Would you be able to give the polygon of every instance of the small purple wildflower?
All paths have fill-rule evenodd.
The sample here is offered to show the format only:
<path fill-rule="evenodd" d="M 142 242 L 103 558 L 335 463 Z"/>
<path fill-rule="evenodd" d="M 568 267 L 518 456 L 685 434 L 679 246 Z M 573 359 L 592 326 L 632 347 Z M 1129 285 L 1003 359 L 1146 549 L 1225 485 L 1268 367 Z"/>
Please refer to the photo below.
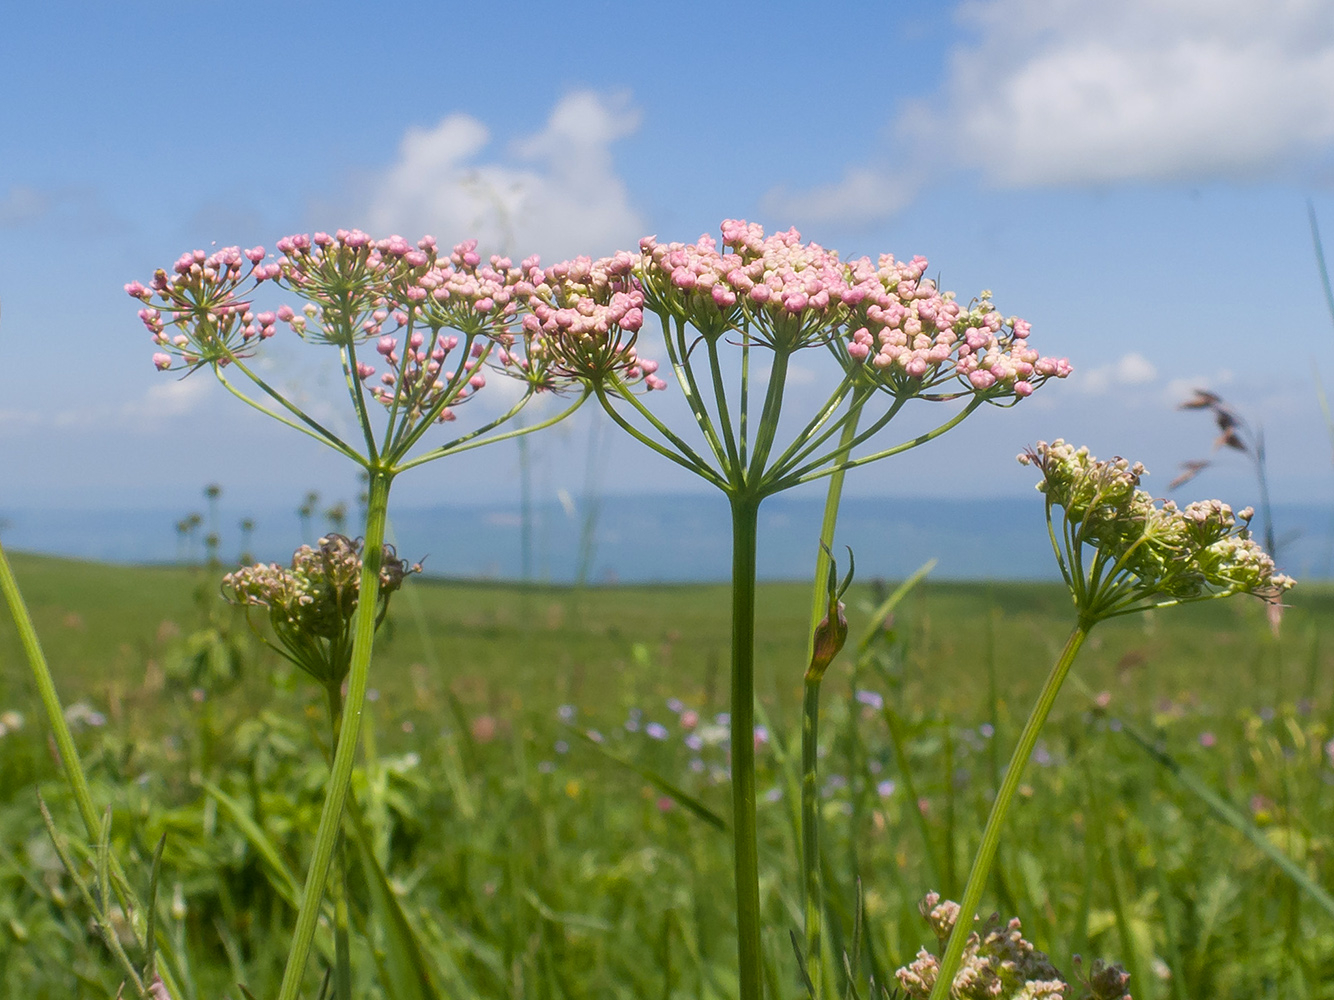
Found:
<path fill-rule="evenodd" d="M 657 722 L 651 722 L 645 728 L 645 734 L 655 740 L 665 740 L 669 737 L 669 732 L 666 727 Z"/>
<path fill-rule="evenodd" d="M 883 697 L 877 692 L 868 690 L 861 690 L 856 692 L 855 697 L 856 701 L 863 705 L 878 711 L 882 709 L 884 705 Z"/>

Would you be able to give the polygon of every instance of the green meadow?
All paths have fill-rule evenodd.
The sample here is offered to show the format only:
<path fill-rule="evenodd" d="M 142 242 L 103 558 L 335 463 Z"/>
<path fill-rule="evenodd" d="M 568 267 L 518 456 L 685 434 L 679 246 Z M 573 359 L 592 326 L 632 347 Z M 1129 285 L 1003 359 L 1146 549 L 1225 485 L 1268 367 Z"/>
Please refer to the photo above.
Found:
<path fill-rule="evenodd" d="M 414 577 L 395 598 L 377 643 L 366 732 L 353 788 L 369 836 L 350 888 L 358 996 L 387 996 L 395 937 L 382 931 L 389 912 L 424 946 L 414 960 L 444 997 L 719 999 L 736 995 L 725 729 L 730 610 L 727 585 L 544 587 Z M 983 909 L 1022 917 L 1026 936 L 1067 970 L 1074 954 L 1123 962 L 1137 1000 L 1334 998 L 1334 635 L 1334 588 L 1301 585 L 1276 627 L 1259 601 L 1239 599 L 1157 611 L 1100 625 L 1078 663 L 1027 772 Z M 13 562 L 101 806 L 110 807 L 112 847 L 143 896 L 155 845 L 166 834 L 157 895 L 165 932 L 191 973 L 190 998 L 272 996 L 282 972 L 297 890 L 329 768 L 304 750 L 313 738 L 328 751 L 322 693 L 269 652 L 218 594 L 221 568 L 108 566 L 14 553 Z M 1074 618 L 1062 584 L 958 583 L 926 579 L 879 625 L 874 658 L 837 658 L 825 680 L 820 772 L 830 955 L 864 983 L 893 984 L 893 970 L 934 942 L 916 907 L 929 889 L 957 898 L 1016 733 Z M 0 713 L 0 790 L 0 982 L 5 996 L 115 997 L 120 980 L 42 826 L 37 791 L 77 853 L 80 824 L 57 768 L 40 704 L 10 620 L 0 621 Z M 810 585 L 772 582 L 757 590 L 759 821 L 766 980 L 774 999 L 801 995 L 788 929 L 800 932 L 799 729 Z M 853 637 L 895 581 L 861 581 L 847 595 Z M 310 978 L 316 991 L 332 950 L 320 937 Z"/>

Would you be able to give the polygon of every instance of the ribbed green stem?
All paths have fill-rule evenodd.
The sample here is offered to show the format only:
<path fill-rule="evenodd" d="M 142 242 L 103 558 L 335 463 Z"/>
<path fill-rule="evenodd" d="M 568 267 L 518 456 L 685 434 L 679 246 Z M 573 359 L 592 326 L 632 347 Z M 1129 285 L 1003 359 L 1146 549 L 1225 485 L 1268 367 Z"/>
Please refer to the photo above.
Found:
<path fill-rule="evenodd" d="M 331 773 L 285 970 L 277 1000 L 297 1000 L 319 916 L 321 905 L 341 827 L 343 812 L 352 774 L 369 677 L 388 503 L 392 472 L 383 468 L 371 469 L 358 604 L 353 622 L 353 647 L 347 692 Z"/>
<path fill-rule="evenodd" d="M 941 961 L 938 975 L 929 1000 L 947 1000 L 954 977 L 961 963 L 962 954 L 996 854 L 1006 816 L 1040 732 L 1054 704 L 1060 689 L 1090 629 L 1097 619 L 1081 618 L 1073 629 L 1061 654 L 1048 676 L 1022 731 L 991 810 L 965 889 L 958 918 Z"/>
<path fill-rule="evenodd" d="M 101 833 L 101 822 L 71 733 L 37 634 L 2 546 L 0 546 L 0 587 L 10 611 L 31 669 L 60 754 L 67 781 L 73 793 L 90 842 L 97 843 Z M 118 860 L 111 858 L 111 871 L 114 886 L 122 906 L 128 913 L 131 909 L 124 873 Z M 170 968 L 164 963 L 158 963 L 157 972 L 171 997 L 183 996 Z"/>
<path fill-rule="evenodd" d="M 733 542 L 732 591 L 732 659 L 730 727 L 735 881 L 740 989 L 740 1000 L 763 1000 L 758 879 L 754 729 L 754 638 L 758 499 L 734 496 L 731 501 Z"/>

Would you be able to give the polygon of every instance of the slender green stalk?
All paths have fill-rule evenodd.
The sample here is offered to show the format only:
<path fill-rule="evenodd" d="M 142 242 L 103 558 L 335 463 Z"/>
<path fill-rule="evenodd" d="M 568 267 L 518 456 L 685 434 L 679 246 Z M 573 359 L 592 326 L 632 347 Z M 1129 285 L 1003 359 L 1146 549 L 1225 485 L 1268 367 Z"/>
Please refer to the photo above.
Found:
<path fill-rule="evenodd" d="M 818 781 L 818 742 L 819 702 L 821 678 L 808 672 L 804 684 L 802 743 L 801 821 L 805 933 L 806 945 L 805 964 L 813 996 L 817 1000 L 824 995 L 822 940 L 823 889 L 820 859 Z"/>
<path fill-rule="evenodd" d="M 338 1000 L 352 1000 L 352 981 L 349 927 L 350 920 L 347 899 L 347 859 L 344 838 L 340 835 L 335 854 L 335 872 L 330 884 L 330 894 L 333 903 L 335 948 L 334 995 Z M 341 681 L 332 681 L 326 688 L 334 750 L 335 755 L 342 721 Z"/>
<path fill-rule="evenodd" d="M 733 544 L 732 589 L 732 661 L 730 722 L 735 886 L 736 891 L 740 1000 L 763 1000 L 759 902 L 754 731 L 754 637 L 758 500 L 750 497 L 731 497 Z"/>
<path fill-rule="evenodd" d="M 822 919 L 824 903 L 819 842 L 818 781 L 818 747 L 819 691 L 824 671 L 814 673 L 808 669 L 805 678 L 802 739 L 802 793 L 801 826 L 805 903 L 806 970 L 817 999 L 824 994 L 822 941 Z M 823 517 L 814 581 L 807 659 L 808 664 L 813 662 L 816 632 L 829 609 L 828 579 L 832 545 L 845 475 L 841 470 L 830 477 Z M 836 460 L 843 461 L 854 437 L 861 411 L 860 399 L 855 398 L 852 411 L 846 419 Z"/>
<path fill-rule="evenodd" d="M 44 653 L 9 563 L 0 546 L 0 584 L 26 654 L 64 766 L 66 776 L 90 840 L 95 841 L 99 835 L 101 822 L 69 728 Z"/>
<path fill-rule="evenodd" d="M 393 473 L 385 468 L 370 469 L 369 491 L 358 605 L 353 623 L 353 648 L 347 695 L 327 791 L 316 836 L 314 851 L 309 867 L 278 1000 L 297 1000 L 319 916 L 321 905 L 341 827 L 343 811 L 349 790 L 367 690 L 375 628 L 376 608 L 389 494 Z"/>
<path fill-rule="evenodd" d="M 972 930 L 973 919 L 982 896 L 999 843 L 1004 821 L 1040 732 L 1053 706 L 1060 689 L 1090 629 L 1096 620 L 1081 616 L 1071 633 L 1061 654 L 1048 676 L 1024 727 L 991 810 L 963 895 L 958 918 L 941 961 L 937 978 L 929 1000 L 947 1000 L 954 977 L 958 970 L 967 939 Z"/>

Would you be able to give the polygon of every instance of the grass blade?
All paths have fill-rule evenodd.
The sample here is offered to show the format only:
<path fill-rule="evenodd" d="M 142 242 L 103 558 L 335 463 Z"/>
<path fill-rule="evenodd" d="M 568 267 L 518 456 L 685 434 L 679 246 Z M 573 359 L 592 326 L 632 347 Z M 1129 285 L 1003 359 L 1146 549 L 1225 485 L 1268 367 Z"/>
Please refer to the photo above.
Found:
<path fill-rule="evenodd" d="M 390 884 L 375 855 L 359 809 L 354 802 L 349 801 L 345 827 L 351 834 L 369 891 L 373 925 L 383 933 L 384 952 L 373 948 L 387 994 L 395 1000 L 438 1000 L 442 995 L 437 988 L 435 976 L 424 949 L 404 910 L 398 894 Z"/>

